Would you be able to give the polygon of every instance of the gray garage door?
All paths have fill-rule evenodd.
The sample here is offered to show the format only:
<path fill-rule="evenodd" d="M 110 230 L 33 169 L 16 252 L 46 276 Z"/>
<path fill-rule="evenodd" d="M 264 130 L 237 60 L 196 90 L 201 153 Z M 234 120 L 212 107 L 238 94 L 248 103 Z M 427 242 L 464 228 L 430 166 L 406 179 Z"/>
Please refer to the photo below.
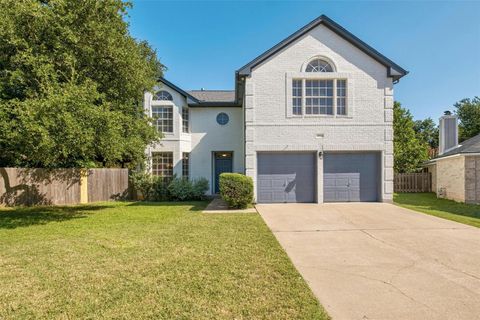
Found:
<path fill-rule="evenodd" d="M 326 153 L 324 156 L 324 202 L 338 202 L 361 201 L 378 201 L 379 196 L 379 176 L 380 168 L 379 153 Z"/>
<path fill-rule="evenodd" d="M 257 191 L 259 203 L 274 203 L 297 202 L 315 202 L 316 178 L 316 158 L 315 153 L 309 153 L 289 152 L 287 153 L 259 153 L 257 160 L 258 172 Z"/>

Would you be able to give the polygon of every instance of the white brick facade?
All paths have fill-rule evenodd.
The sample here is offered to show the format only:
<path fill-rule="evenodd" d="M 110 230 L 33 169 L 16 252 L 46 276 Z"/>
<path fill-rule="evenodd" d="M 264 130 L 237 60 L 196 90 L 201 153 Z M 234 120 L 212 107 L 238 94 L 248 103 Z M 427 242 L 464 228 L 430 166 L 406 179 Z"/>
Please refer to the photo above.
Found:
<path fill-rule="evenodd" d="M 246 116 L 246 174 L 257 180 L 256 159 L 258 151 L 315 151 L 319 152 L 338 151 L 379 151 L 382 155 L 382 181 L 381 201 L 391 201 L 393 194 L 393 81 L 387 75 L 387 68 L 370 57 L 323 25 L 319 25 L 274 56 L 253 69 L 250 77 L 246 78 L 245 112 Z M 327 77 L 339 77 L 347 79 L 349 95 L 347 116 L 338 117 L 328 116 L 306 116 L 302 118 L 288 117 L 288 109 L 291 105 L 289 98 L 289 82 L 293 76 L 302 76 L 302 66 L 312 58 L 318 56 L 326 57 L 336 65 L 336 73 L 328 73 Z M 318 202 L 322 202 L 323 192 L 321 185 L 322 177 L 322 159 L 318 159 L 317 197 Z"/>
<path fill-rule="evenodd" d="M 236 98 L 229 107 L 219 104 L 215 107 L 198 104 L 190 110 L 191 134 L 181 134 L 181 108 L 192 103 L 182 90 L 174 86 L 165 88 L 174 96 L 173 102 L 175 107 L 174 124 L 175 130 L 158 144 L 150 147 L 146 152 L 170 150 L 174 153 L 175 173 L 182 172 L 180 163 L 182 152 L 191 152 L 191 177 L 206 177 L 213 186 L 213 151 L 233 151 L 233 172 L 243 172 L 255 180 L 255 192 L 257 192 L 257 157 L 259 152 L 287 151 L 307 151 L 316 153 L 316 202 L 323 203 L 323 153 L 334 152 L 374 152 L 380 156 L 378 171 L 378 200 L 390 202 L 393 198 L 393 82 L 405 75 L 406 71 L 356 38 L 327 17 L 321 16 L 282 42 L 237 71 L 236 76 Z M 292 110 L 292 79 L 346 79 L 346 113 L 341 115 L 295 115 Z M 322 58 L 333 66 L 333 72 L 305 72 L 306 65 L 314 58 Z M 228 113 L 231 122 L 226 126 L 219 126 L 214 119 L 219 112 Z M 145 110 L 149 113 L 151 106 L 150 95 L 146 94 Z M 302 104 L 305 102 L 305 87 L 302 88 Z M 333 81 L 333 93 L 338 82 Z"/>

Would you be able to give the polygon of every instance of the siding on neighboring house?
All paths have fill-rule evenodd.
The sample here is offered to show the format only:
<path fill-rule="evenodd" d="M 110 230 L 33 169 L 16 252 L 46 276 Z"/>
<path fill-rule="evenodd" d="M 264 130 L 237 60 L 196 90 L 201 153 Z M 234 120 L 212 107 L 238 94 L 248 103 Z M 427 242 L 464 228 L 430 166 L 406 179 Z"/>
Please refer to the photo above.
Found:
<path fill-rule="evenodd" d="M 257 152 L 268 151 L 310 151 L 317 152 L 340 151 L 379 151 L 381 155 L 381 187 L 380 201 L 391 201 L 393 197 L 393 83 L 391 78 L 387 77 L 387 68 L 370 57 L 321 24 L 266 61 L 255 67 L 245 81 L 246 91 L 245 95 L 246 155 L 245 165 L 247 174 L 257 181 Z M 289 116 L 291 93 L 291 78 L 305 76 L 301 69 L 307 62 L 317 56 L 323 56 L 332 61 L 336 68 L 337 73 L 325 73 L 314 75 L 320 77 L 336 77 L 347 79 L 348 115 L 335 118 L 329 116 L 316 116 L 301 118 Z M 323 160 L 317 156 L 317 201 L 323 203 Z"/>
<path fill-rule="evenodd" d="M 465 156 L 465 203 L 475 203 L 480 204 L 480 156 Z"/>
<path fill-rule="evenodd" d="M 445 188 L 446 194 L 446 198 L 457 201 L 461 202 L 465 202 L 465 187 L 466 183 L 465 178 L 465 156 L 458 156 L 449 158 L 439 159 L 436 162 L 436 187 L 437 195 L 440 188 Z"/>
<path fill-rule="evenodd" d="M 434 163 L 427 166 L 428 171 L 431 175 L 432 183 L 432 188 L 431 190 L 436 193 L 437 193 L 437 173 L 436 164 Z"/>

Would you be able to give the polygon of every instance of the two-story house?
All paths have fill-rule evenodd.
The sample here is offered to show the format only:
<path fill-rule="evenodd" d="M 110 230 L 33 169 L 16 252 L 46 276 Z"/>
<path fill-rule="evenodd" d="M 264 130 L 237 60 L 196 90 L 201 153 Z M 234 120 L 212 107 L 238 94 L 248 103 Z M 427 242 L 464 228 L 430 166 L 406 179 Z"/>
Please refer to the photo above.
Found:
<path fill-rule="evenodd" d="M 159 86 L 153 94 L 145 93 L 145 109 L 155 120 L 158 130 L 164 133 L 165 139 L 147 149 L 152 174 L 168 177 L 174 175 L 192 178 L 205 177 L 210 181 L 212 195 L 218 192 L 218 177 L 221 172 L 240 172 L 252 177 L 255 184 L 255 199 L 259 203 L 289 202 L 391 201 L 393 194 L 393 84 L 408 72 L 327 17 L 322 15 L 236 71 L 235 91 L 185 91 L 164 79 L 160 79 Z"/>

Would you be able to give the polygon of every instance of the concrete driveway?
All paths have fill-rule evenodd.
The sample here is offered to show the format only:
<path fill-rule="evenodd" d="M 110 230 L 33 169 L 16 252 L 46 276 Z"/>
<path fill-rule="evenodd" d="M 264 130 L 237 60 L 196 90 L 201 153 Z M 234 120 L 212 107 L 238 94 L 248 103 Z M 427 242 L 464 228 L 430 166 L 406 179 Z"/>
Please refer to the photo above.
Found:
<path fill-rule="evenodd" d="M 353 204 L 284 204 L 258 205 L 257 209 L 319 300 L 334 319 L 480 319 L 480 229 L 419 213 L 388 204 L 376 203 L 357 203 Z"/>

